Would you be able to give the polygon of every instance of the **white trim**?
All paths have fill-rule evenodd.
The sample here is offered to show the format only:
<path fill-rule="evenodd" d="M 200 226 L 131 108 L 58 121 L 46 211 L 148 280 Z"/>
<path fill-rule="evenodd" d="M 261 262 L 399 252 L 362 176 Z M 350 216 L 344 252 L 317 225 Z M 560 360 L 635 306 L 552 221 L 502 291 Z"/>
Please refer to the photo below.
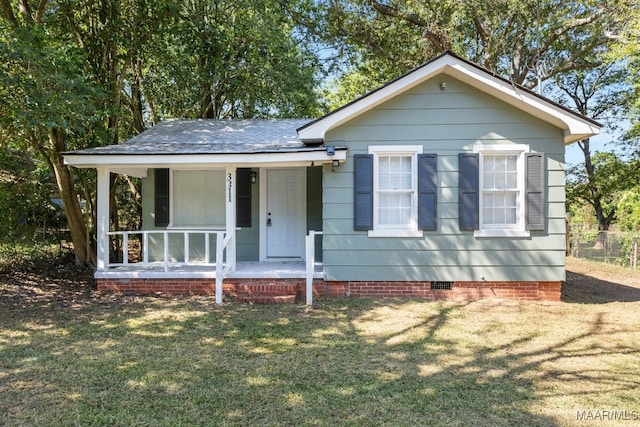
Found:
<path fill-rule="evenodd" d="M 395 146 L 391 145 L 372 145 L 368 147 L 368 154 L 388 153 L 395 154 L 423 154 L 423 145 L 399 145 Z"/>
<path fill-rule="evenodd" d="M 509 153 L 507 152 L 518 153 L 524 152 L 526 153 L 530 152 L 530 146 L 527 144 L 477 144 L 473 146 L 473 153 L 480 153 L 488 151 L 497 151 L 503 153 Z"/>
<path fill-rule="evenodd" d="M 232 272 L 236 269 L 236 193 L 237 189 L 236 180 L 236 166 L 227 166 L 225 170 L 225 199 L 226 209 L 225 213 L 226 233 L 226 237 L 230 239 L 226 248 L 226 262 L 229 267 L 229 271 Z"/>
<path fill-rule="evenodd" d="M 96 232 L 97 242 L 97 271 L 103 271 L 107 270 L 109 262 L 109 238 L 108 234 L 109 230 L 109 209 L 110 187 L 110 169 L 105 167 L 99 167 L 97 170 L 97 211 L 96 216 L 97 228 Z"/>
<path fill-rule="evenodd" d="M 368 237 L 423 237 L 423 230 L 401 229 L 375 229 L 368 231 Z"/>
<path fill-rule="evenodd" d="M 418 68 L 399 79 L 390 83 L 350 104 L 299 130 L 298 134 L 301 140 L 324 140 L 326 133 L 330 130 L 370 110 L 392 98 L 440 74 L 448 75 L 472 86 L 508 104 L 563 130 L 565 145 L 599 133 L 600 127 L 592 122 L 575 115 L 552 103 L 521 89 L 451 55 L 444 55 Z"/>
<path fill-rule="evenodd" d="M 474 230 L 474 237 L 480 237 L 478 238 L 487 237 L 530 237 L 530 233 L 529 230 L 511 229 L 483 229 L 479 230 Z"/>
<path fill-rule="evenodd" d="M 283 153 L 259 153 L 237 154 L 191 154 L 159 155 L 122 155 L 118 154 L 106 155 L 77 154 L 69 153 L 64 155 L 64 162 L 68 165 L 83 168 L 95 168 L 100 165 L 127 166 L 138 166 L 141 170 L 150 167 L 159 168 L 177 166 L 196 169 L 209 168 L 213 165 L 222 165 L 233 164 L 238 167 L 264 164 L 273 167 L 309 166 L 313 161 L 319 164 L 330 163 L 335 159 L 342 163 L 346 160 L 347 150 L 336 149 L 334 156 L 329 156 L 326 151 L 318 151 Z"/>
<path fill-rule="evenodd" d="M 170 271 L 166 272 L 162 271 L 120 271 L 116 270 L 106 271 L 97 271 L 93 274 L 95 279 L 216 279 L 216 272 L 215 268 L 210 268 L 209 271 Z"/>
<path fill-rule="evenodd" d="M 259 261 L 264 263 L 267 259 L 267 248 L 266 244 L 267 238 L 267 232 L 266 228 L 267 216 L 266 206 L 267 196 L 267 191 L 266 174 L 267 168 L 261 167 L 259 170 L 258 184 L 259 182 L 259 222 L 258 226 L 259 234 Z"/>
<path fill-rule="evenodd" d="M 526 203 L 525 199 L 526 187 L 525 154 L 530 152 L 530 147 L 526 144 L 479 144 L 473 146 L 473 152 L 479 154 L 479 174 L 478 181 L 479 187 L 478 191 L 479 199 L 479 230 L 474 230 L 474 237 L 528 237 L 530 234 L 526 227 L 526 220 L 525 215 Z M 516 224 L 510 225 L 483 225 L 483 218 L 484 166 L 484 152 L 488 155 L 517 155 L 517 163 L 516 167 L 517 177 L 517 188 L 518 196 L 516 200 Z"/>
<path fill-rule="evenodd" d="M 423 237 L 423 232 L 418 227 L 418 171 L 417 156 L 423 153 L 423 146 L 419 145 L 401 145 L 397 146 L 383 145 L 378 146 L 368 146 L 368 153 L 373 155 L 373 229 L 368 231 L 368 237 Z M 378 195 L 379 191 L 378 184 L 379 155 L 386 155 L 411 156 L 411 191 L 412 205 L 411 220 L 409 225 L 401 227 L 396 227 L 381 225 L 378 222 L 378 212 L 379 202 Z"/>
<path fill-rule="evenodd" d="M 300 257 L 284 258 L 279 258 L 268 257 L 267 227 L 268 181 L 268 175 L 269 169 L 286 169 L 284 168 L 259 168 L 259 207 L 259 262 L 266 262 L 301 261 L 305 260 L 304 249 L 305 251 L 304 240 L 302 246 L 302 252 Z M 302 167 L 290 168 L 301 170 L 301 186 L 300 211 L 303 217 L 301 220 L 302 237 L 306 236 L 307 212 L 306 204 L 307 190 L 307 171 L 306 167 Z"/>

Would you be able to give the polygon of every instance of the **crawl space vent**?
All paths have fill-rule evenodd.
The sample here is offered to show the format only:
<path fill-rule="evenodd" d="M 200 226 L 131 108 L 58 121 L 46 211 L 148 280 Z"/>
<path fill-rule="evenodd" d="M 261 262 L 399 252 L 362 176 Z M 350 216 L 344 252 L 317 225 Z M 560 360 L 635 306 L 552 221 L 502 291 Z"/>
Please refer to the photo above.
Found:
<path fill-rule="evenodd" d="M 453 282 L 449 281 L 432 281 L 430 285 L 430 289 L 433 290 L 451 290 L 452 288 Z"/>

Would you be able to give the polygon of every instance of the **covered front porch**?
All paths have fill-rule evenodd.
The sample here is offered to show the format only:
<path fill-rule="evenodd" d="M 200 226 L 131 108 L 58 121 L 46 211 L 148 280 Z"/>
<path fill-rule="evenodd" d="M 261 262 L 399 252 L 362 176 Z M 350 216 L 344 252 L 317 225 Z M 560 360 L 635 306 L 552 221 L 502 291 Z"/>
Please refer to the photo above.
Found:
<path fill-rule="evenodd" d="M 76 167 L 95 168 L 97 172 L 97 267 L 95 275 L 100 284 L 139 283 L 146 289 L 152 284 L 202 281 L 208 284 L 215 283 L 216 303 L 223 303 L 223 281 L 286 280 L 303 279 L 311 285 L 314 279 L 322 279 L 321 255 L 322 201 L 322 174 L 336 169 L 346 158 L 346 148 L 302 144 L 294 138 L 297 122 L 284 120 L 259 122 L 191 121 L 164 122 L 124 144 L 66 153 L 65 162 Z M 110 177 L 115 173 L 142 178 L 143 214 L 141 230 L 114 230 L 110 228 Z M 313 293 L 307 292 L 308 304 Z"/>

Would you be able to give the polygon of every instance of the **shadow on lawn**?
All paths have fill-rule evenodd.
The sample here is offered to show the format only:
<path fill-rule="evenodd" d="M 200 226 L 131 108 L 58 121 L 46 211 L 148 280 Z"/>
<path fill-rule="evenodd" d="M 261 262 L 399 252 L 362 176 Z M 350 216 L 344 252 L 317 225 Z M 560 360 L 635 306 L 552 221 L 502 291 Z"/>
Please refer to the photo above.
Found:
<path fill-rule="evenodd" d="M 136 303 L 109 306 L 88 304 L 79 310 L 45 308 L 40 317 L 34 312 L 26 319 L 10 318 L 0 330 L 0 424 L 40 424 L 143 425 L 398 425 L 555 426 L 563 423 L 535 408 L 541 394 L 555 392 L 540 389 L 540 381 L 592 382 L 594 389 L 637 389 L 640 385 L 622 376 L 611 377 L 588 366 L 565 370 L 558 361 L 613 350 L 598 346 L 598 340 L 606 341 L 603 319 L 599 318 L 583 331 L 568 331 L 566 338 L 544 338 L 545 330 L 522 332 L 518 327 L 524 309 L 519 304 L 507 310 L 498 305 L 431 303 L 401 300 L 321 300 L 313 310 L 302 307 L 254 307 L 231 305 L 217 308 L 203 299 L 139 298 Z M 466 321 L 470 313 L 484 313 L 485 309 L 505 310 L 504 322 L 487 315 L 486 322 Z M 620 344 L 615 353 L 639 351 Z"/>
<path fill-rule="evenodd" d="M 566 280 L 563 284 L 561 301 L 571 303 L 600 304 L 614 302 L 635 302 L 640 301 L 640 288 L 633 287 L 598 279 L 598 278 L 577 273 L 567 270 L 566 275 Z"/>
<path fill-rule="evenodd" d="M 259 425 L 397 425 L 554 426 L 575 423 L 575 407 L 543 412 L 544 399 L 575 395 L 589 400 L 640 388 L 634 363 L 602 365 L 602 358 L 618 356 L 637 359 L 639 351 L 634 340 L 616 339 L 623 328 L 612 329 L 604 314 L 588 311 L 559 326 L 566 314 L 556 306 L 482 302 L 458 303 L 357 299 L 318 300 L 313 310 L 298 306 L 249 307 L 237 305 L 215 306 L 211 297 L 127 297 L 101 293 L 73 284 L 52 271 L 39 289 L 34 272 L 11 279 L 14 286 L 27 286 L 27 299 L 12 291 L 0 297 L 0 425 Z M 621 300 L 576 286 L 586 279 L 569 274 L 567 281 L 573 288 L 563 288 L 563 300 L 570 302 L 604 302 Z M 640 297 L 631 291 L 628 302 Z M 621 285 L 599 283 L 611 289 Z M 556 316 L 557 321 L 547 321 L 545 316 Z"/>

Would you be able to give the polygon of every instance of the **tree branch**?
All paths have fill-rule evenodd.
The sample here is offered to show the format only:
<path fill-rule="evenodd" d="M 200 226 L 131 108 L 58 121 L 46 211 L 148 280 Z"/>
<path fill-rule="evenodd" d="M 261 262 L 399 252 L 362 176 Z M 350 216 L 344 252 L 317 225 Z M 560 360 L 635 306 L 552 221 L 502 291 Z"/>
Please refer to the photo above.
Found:
<path fill-rule="evenodd" d="M 42 0 L 39 2 L 38 9 L 35 20 L 38 24 L 42 24 L 42 19 L 45 11 L 48 0 Z"/>
<path fill-rule="evenodd" d="M 8 0 L 0 0 L 0 12 L 1 16 L 11 24 L 14 28 L 18 26 L 18 22 L 16 18 L 11 5 Z"/>
<path fill-rule="evenodd" d="M 444 34 L 436 30 L 436 26 L 423 20 L 416 14 L 404 14 L 394 7 L 385 5 L 373 0 L 369 0 L 370 5 L 378 12 L 383 15 L 400 19 L 424 29 L 422 36 L 436 46 L 436 48 L 442 51 L 450 50 L 452 46 L 451 40 Z"/>
<path fill-rule="evenodd" d="M 547 39 L 543 46 L 539 48 L 539 55 L 543 52 L 545 52 L 563 35 L 569 31 L 576 28 L 590 24 L 600 18 L 605 13 L 605 9 L 601 8 L 591 15 L 585 18 L 579 19 L 574 20 L 559 28 L 554 31 L 552 36 Z"/>
<path fill-rule="evenodd" d="M 18 3 L 20 12 L 24 19 L 27 24 L 32 25 L 34 24 L 34 22 L 30 6 L 29 5 L 28 0 L 19 0 Z"/>

